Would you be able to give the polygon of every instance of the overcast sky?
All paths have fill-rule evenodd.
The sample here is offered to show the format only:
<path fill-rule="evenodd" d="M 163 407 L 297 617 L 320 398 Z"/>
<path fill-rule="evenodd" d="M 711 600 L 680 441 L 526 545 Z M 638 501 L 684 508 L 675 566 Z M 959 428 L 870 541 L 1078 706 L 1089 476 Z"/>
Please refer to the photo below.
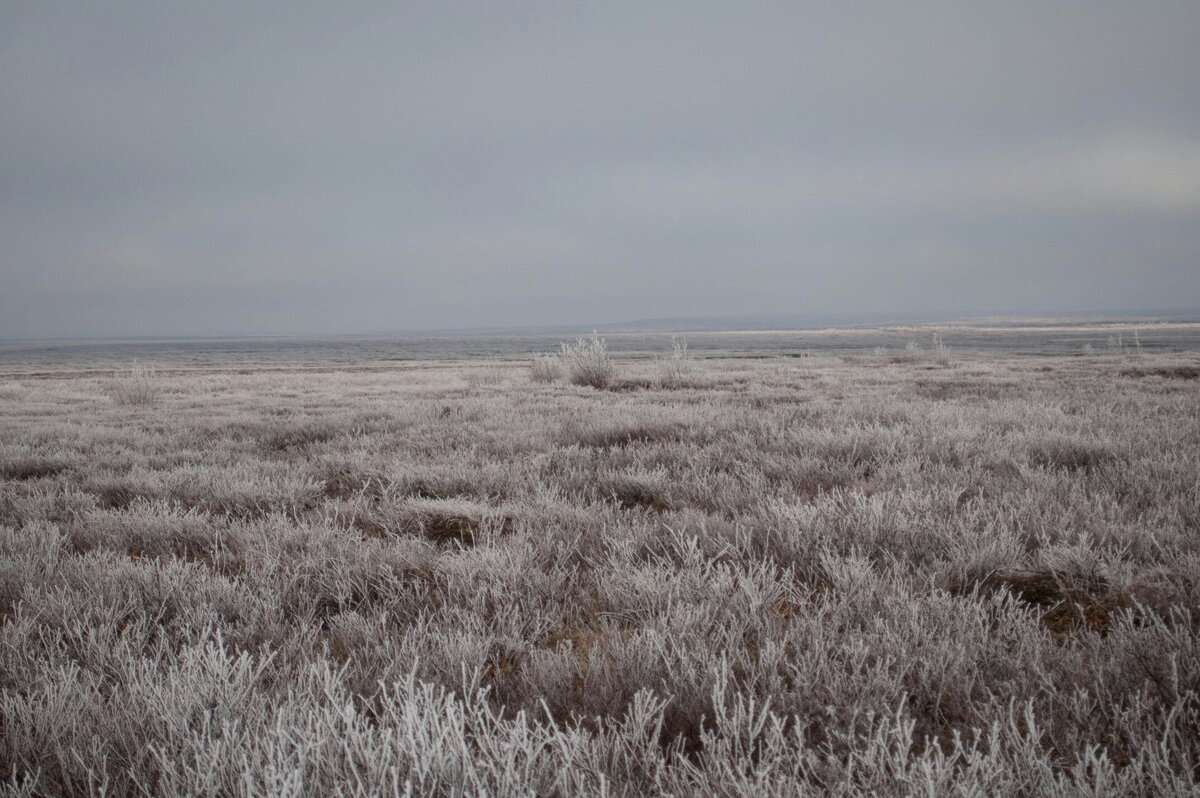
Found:
<path fill-rule="evenodd" d="M 1200 2 L 778 3 L 432 3 L 0 2 L 0 337 L 370 331 L 502 325 L 592 324 L 651 317 L 770 313 L 902 314 L 1200 307 Z"/>

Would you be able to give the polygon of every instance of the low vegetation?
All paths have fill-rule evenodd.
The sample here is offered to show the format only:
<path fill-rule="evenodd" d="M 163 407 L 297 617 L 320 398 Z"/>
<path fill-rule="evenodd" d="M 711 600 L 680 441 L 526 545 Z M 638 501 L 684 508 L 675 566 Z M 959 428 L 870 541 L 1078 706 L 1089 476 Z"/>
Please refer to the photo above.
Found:
<path fill-rule="evenodd" d="M 591 339 L 578 339 L 574 344 L 562 343 L 559 358 L 568 379 L 572 384 L 600 389 L 608 387 L 612 384 L 616 376 L 616 366 L 608 351 L 606 341 L 594 335 Z"/>
<path fill-rule="evenodd" d="M 534 358 L 530 365 L 530 377 L 532 381 L 539 383 L 551 383 L 559 379 L 561 375 L 561 369 L 558 357 L 542 355 Z"/>
<path fill-rule="evenodd" d="M 152 369 L 142 364 L 135 362 L 128 372 L 116 376 L 110 381 L 108 389 L 113 401 L 120 405 L 137 406 L 152 405 L 158 397 L 159 389 Z"/>
<path fill-rule="evenodd" d="M 541 379 L 523 362 L 393 364 L 354 371 L 318 362 L 297 370 L 176 370 L 125 377 L 30 370 L 0 380 L 0 795 L 1194 795 L 1200 788 L 1200 436 L 1195 355 L 1144 353 L 1140 358 L 966 357 L 923 348 L 918 354 L 702 361 L 622 360 L 618 371 L 601 340 L 568 345 L 554 364 L 567 379 Z"/>
<path fill-rule="evenodd" d="M 658 369 L 657 382 L 660 387 L 683 387 L 693 381 L 698 371 L 697 361 L 689 353 L 686 341 L 673 338 L 671 344 L 672 349 L 669 355 L 657 361 Z"/>

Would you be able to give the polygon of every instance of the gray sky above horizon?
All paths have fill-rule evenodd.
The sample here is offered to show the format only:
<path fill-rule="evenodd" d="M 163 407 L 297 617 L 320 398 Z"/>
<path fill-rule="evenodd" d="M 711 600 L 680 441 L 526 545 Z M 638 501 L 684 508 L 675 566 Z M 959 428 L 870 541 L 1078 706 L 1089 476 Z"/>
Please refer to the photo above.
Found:
<path fill-rule="evenodd" d="M 735 314 L 946 314 L 1198 307 L 1200 285 L 1200 2 L 701 3 L 18 3 L 0 0 L 0 337 L 326 332 L 548 324 L 598 324 L 640 318 Z"/>

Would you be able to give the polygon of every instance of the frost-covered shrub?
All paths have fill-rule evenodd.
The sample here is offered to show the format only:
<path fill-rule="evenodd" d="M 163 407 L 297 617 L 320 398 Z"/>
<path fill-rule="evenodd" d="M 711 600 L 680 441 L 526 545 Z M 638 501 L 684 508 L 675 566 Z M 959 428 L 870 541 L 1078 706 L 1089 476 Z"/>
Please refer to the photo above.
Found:
<path fill-rule="evenodd" d="M 574 344 L 562 343 L 560 357 L 569 380 L 572 384 L 602 389 L 609 386 L 616 376 L 616 367 L 608 351 L 605 340 L 594 335 L 589 339 L 578 339 Z"/>
<path fill-rule="evenodd" d="M 158 398 L 160 391 L 151 368 L 135 361 L 130 371 L 115 378 L 109 386 L 109 394 L 117 404 L 128 406 L 147 406 L 155 403 Z"/>

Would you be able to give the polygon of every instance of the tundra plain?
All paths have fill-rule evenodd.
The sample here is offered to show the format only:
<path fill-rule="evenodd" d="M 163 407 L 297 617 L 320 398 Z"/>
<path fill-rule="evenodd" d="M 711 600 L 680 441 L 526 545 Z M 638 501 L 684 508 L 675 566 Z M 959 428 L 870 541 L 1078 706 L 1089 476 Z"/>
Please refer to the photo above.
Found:
<path fill-rule="evenodd" d="M 100 368 L 27 353 L 0 371 L 0 787 L 4 795 L 1186 795 L 1200 791 L 1200 362 L 1195 346 L 1165 351 L 1096 347 L 1089 353 L 938 350 L 922 345 L 791 356 L 616 357 L 616 375 L 604 390 L 572 384 L 550 363 L 515 356 L 349 364 L 322 359 L 172 361 L 131 370 L 118 349 Z"/>

